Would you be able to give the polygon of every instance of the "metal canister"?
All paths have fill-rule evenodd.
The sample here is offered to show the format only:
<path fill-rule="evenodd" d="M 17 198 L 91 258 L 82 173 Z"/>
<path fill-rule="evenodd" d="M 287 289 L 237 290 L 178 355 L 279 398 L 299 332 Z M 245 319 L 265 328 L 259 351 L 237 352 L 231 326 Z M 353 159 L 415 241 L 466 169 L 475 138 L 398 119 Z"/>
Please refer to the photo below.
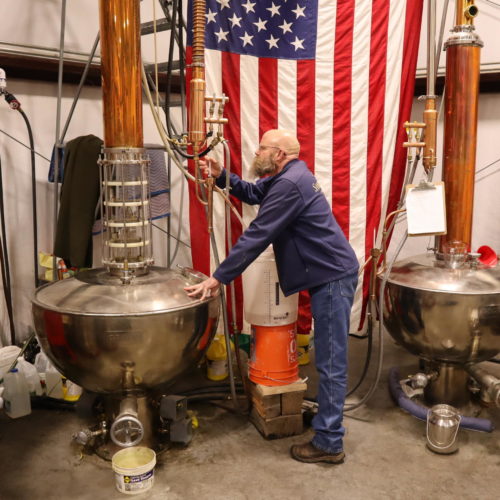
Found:
<path fill-rule="evenodd" d="M 434 406 L 428 411 L 427 418 L 427 447 L 434 452 L 442 454 L 450 454 L 458 451 L 458 442 L 457 438 L 461 417 L 457 409 L 452 406 L 444 404 L 439 404 Z"/>

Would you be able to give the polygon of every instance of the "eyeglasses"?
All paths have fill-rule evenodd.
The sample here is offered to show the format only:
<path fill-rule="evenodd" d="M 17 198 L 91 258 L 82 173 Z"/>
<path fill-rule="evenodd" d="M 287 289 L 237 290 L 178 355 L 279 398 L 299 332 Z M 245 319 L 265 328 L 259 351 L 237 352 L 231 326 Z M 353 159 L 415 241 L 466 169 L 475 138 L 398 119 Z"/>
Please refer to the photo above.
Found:
<path fill-rule="evenodd" d="M 273 148 L 274 149 L 279 149 L 277 150 L 281 149 L 280 147 L 264 145 L 259 145 L 258 149 L 260 150 L 264 150 Z"/>

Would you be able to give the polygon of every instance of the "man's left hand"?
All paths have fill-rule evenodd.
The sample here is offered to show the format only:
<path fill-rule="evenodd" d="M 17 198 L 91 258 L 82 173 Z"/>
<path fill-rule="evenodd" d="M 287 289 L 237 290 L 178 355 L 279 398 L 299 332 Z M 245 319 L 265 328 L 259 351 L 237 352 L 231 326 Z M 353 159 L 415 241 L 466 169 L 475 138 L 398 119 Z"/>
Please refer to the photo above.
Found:
<path fill-rule="evenodd" d="M 198 284 L 186 287 L 184 289 L 189 297 L 195 297 L 201 294 L 200 301 L 208 297 L 214 296 L 219 292 L 220 283 L 216 278 L 211 277 Z"/>

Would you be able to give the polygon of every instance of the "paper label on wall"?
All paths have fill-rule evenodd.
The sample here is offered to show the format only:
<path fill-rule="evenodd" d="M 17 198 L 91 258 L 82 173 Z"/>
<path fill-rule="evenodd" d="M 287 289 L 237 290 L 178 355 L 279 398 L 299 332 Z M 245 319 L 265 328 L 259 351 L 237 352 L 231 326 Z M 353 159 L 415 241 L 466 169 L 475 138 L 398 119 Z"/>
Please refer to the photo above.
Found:
<path fill-rule="evenodd" d="M 408 228 L 408 236 L 435 235 L 439 235 L 446 234 L 446 213 L 444 183 L 439 181 L 438 183 L 422 183 L 418 185 L 410 185 L 406 186 L 407 193 L 406 198 L 406 204 Z"/>

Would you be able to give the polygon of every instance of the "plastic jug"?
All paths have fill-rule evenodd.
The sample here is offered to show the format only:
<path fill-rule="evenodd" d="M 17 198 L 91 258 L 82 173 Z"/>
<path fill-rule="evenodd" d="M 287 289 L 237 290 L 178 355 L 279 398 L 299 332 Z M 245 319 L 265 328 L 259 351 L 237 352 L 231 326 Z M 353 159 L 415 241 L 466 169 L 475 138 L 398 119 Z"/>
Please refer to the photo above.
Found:
<path fill-rule="evenodd" d="M 27 361 L 22 357 L 18 359 L 16 367 L 25 377 L 31 395 L 39 396 L 43 395 L 43 389 L 41 383 L 40 377 L 35 366 Z"/>
<path fill-rule="evenodd" d="M 44 352 L 42 351 L 36 355 L 34 364 L 41 379 L 45 385 L 46 395 L 53 398 L 60 399 L 64 399 L 64 392 L 62 376 L 53 365 Z"/>
<path fill-rule="evenodd" d="M 73 402 L 77 401 L 80 397 L 82 393 L 82 388 L 73 382 L 68 379 L 66 379 L 63 384 L 64 386 L 63 391 L 64 395 L 64 399 L 67 401 Z"/>
<path fill-rule="evenodd" d="M 40 351 L 36 356 L 34 365 L 37 370 L 38 373 L 45 373 L 47 370 L 48 365 L 49 367 L 50 362 L 47 357 L 43 351 Z"/>
<path fill-rule="evenodd" d="M 63 383 L 62 376 L 53 365 L 49 362 L 45 373 L 46 393 L 47 396 L 57 399 L 64 399 Z"/>
<path fill-rule="evenodd" d="M 12 418 L 18 418 L 27 415 L 31 413 L 31 403 L 28 385 L 24 376 L 17 368 L 14 368 L 4 376 L 4 385 L 5 389 L 3 395 L 5 413 Z"/>
<path fill-rule="evenodd" d="M 228 366 L 227 353 L 224 335 L 216 335 L 213 340 L 206 353 L 207 365 L 207 378 L 216 381 L 224 380 L 228 375 Z M 232 350 L 234 347 L 232 344 L 231 346 Z"/>

